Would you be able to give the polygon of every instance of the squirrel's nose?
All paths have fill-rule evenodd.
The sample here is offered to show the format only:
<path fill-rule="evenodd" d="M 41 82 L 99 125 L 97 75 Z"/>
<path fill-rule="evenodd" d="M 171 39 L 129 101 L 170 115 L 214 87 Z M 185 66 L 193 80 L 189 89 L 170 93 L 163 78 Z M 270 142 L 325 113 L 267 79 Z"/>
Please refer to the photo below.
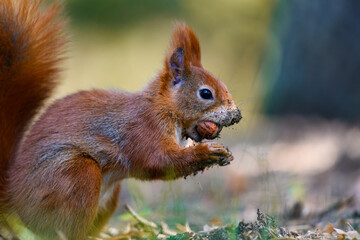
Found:
<path fill-rule="evenodd" d="M 242 116 L 240 111 L 237 107 L 236 109 L 233 113 L 233 117 L 231 123 L 232 124 L 238 123 L 242 118 Z"/>

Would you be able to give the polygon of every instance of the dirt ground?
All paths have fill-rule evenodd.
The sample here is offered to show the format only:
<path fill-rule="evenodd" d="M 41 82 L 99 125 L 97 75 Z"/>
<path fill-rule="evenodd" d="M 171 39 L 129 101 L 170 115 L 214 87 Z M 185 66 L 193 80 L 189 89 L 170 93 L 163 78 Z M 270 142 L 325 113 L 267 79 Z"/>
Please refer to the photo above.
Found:
<path fill-rule="evenodd" d="M 360 239 L 360 127 L 335 121 L 328 121 L 319 119 L 292 118 L 268 121 L 258 124 L 252 131 L 226 130 L 218 141 L 229 147 L 233 153 L 235 159 L 230 165 L 222 167 L 214 167 L 200 174 L 175 181 L 164 182 L 160 181 L 144 182 L 131 179 L 124 181 L 118 210 L 100 239 L 168 239 L 172 240 L 189 239 L 312 239 Z"/>
<path fill-rule="evenodd" d="M 286 226 L 290 231 L 305 232 L 311 229 L 327 229 L 329 221 L 334 227 L 345 228 L 352 226 L 358 227 L 360 220 L 360 127 L 335 121 L 328 121 L 320 119 L 295 118 L 272 120 L 257 126 L 255 130 L 244 133 L 231 132 L 231 135 L 225 135 L 219 141 L 228 146 L 232 151 L 235 159 L 229 166 L 221 167 L 215 167 L 197 176 L 171 182 L 141 182 L 133 180 L 126 180 L 121 197 L 121 203 L 129 204 L 147 218 L 156 221 L 164 221 L 171 227 L 188 222 L 192 230 L 197 231 L 203 230 L 204 226 L 220 226 L 231 223 L 235 224 L 240 221 L 249 222 L 257 220 L 257 209 L 267 214 L 276 217 L 279 221 L 281 226 Z M 112 226 L 119 227 L 123 221 L 127 219 L 125 210 L 120 206 L 118 214 L 112 221 Z"/>

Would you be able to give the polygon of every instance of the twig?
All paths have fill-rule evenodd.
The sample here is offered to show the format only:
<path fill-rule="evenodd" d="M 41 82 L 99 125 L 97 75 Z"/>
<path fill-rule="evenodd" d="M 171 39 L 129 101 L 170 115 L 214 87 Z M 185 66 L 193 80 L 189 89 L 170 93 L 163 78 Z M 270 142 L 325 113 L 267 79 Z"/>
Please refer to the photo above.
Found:
<path fill-rule="evenodd" d="M 144 218 L 138 215 L 130 206 L 126 204 L 125 207 L 126 209 L 136 220 L 144 225 L 149 227 L 153 229 L 162 233 L 162 234 L 170 236 L 178 234 L 176 232 L 170 229 L 166 223 L 162 222 L 160 226 L 155 223 Z"/>
<path fill-rule="evenodd" d="M 138 221 L 143 224 L 151 228 L 158 229 L 160 229 L 158 225 L 153 222 L 150 221 L 138 215 L 130 206 L 126 204 L 125 207 L 128 212 Z"/>

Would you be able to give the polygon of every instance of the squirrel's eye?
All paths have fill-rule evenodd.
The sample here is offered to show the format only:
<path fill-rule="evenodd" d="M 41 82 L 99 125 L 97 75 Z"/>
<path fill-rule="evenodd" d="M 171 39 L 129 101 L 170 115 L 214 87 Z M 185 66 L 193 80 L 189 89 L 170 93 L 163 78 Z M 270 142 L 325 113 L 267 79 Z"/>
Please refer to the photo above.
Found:
<path fill-rule="evenodd" d="M 200 92 L 201 99 L 202 98 L 206 100 L 210 100 L 214 98 L 213 97 L 211 91 L 208 89 L 201 89 Z"/>

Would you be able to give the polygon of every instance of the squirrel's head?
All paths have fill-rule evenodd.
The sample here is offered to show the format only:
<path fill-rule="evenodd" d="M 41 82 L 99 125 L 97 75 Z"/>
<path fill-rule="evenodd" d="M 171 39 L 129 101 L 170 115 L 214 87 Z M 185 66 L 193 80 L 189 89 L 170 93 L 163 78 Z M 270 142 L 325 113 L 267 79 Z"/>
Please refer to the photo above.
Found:
<path fill-rule="evenodd" d="M 215 123 L 218 129 L 211 134 L 206 136 L 207 139 L 212 139 L 218 136 L 223 127 L 229 126 L 239 122 L 242 117 L 240 111 L 236 106 L 225 84 L 204 69 L 200 63 L 201 58 L 199 42 L 195 34 L 190 28 L 183 24 L 178 24 L 175 28 L 171 40 L 170 50 L 165 62 L 165 69 L 169 74 L 168 85 L 171 90 L 171 97 L 178 113 L 182 130 L 182 136 L 200 142 L 204 137 L 197 131 L 199 123 L 204 121 Z"/>

